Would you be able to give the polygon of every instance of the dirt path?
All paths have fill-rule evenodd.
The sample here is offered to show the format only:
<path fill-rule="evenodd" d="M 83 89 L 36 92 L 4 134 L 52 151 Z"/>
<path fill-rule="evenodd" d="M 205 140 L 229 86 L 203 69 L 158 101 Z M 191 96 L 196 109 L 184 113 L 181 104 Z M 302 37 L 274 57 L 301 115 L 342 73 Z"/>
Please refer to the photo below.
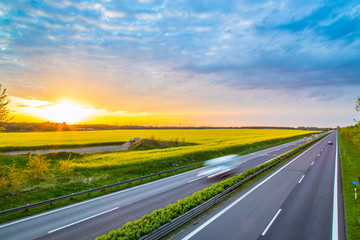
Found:
<path fill-rule="evenodd" d="M 91 147 L 74 148 L 54 149 L 41 150 L 33 151 L 16 151 L 4 152 L 1 154 L 8 155 L 24 155 L 32 153 L 33 154 L 37 154 L 37 152 L 41 153 L 42 154 L 52 153 L 61 152 L 74 152 L 82 154 L 89 153 L 94 153 L 107 152 L 123 150 L 128 150 L 132 143 L 130 139 L 129 141 L 122 145 L 103 146 Z"/>

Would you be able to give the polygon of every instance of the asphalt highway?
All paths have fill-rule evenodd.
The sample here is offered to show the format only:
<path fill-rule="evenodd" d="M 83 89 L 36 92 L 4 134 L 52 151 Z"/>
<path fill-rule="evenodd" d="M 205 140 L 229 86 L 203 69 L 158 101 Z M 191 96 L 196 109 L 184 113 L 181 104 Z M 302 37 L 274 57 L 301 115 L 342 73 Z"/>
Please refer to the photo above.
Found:
<path fill-rule="evenodd" d="M 218 181 L 224 180 L 221 178 L 214 178 L 210 179 L 196 176 L 201 170 L 197 169 L 177 175 L 169 177 L 131 188 L 60 208 L 22 219 L 0 225 L 0 239 L 68 239 L 91 239 L 118 228 L 127 222 L 141 218 L 142 216 L 192 194 L 209 186 Z M 272 159 L 304 143 L 303 139 L 293 142 L 274 147 L 239 157 L 239 167 L 233 174 L 239 173 Z"/>
<path fill-rule="evenodd" d="M 235 196 L 195 223 L 179 233 L 174 239 L 181 239 L 185 240 L 192 239 L 271 239 L 277 240 L 286 239 L 345 239 L 343 212 L 341 189 L 337 142 L 336 133 L 332 133 L 300 155 L 258 181 L 248 188 Z M 333 141 L 334 145 L 328 145 L 327 141 Z"/>

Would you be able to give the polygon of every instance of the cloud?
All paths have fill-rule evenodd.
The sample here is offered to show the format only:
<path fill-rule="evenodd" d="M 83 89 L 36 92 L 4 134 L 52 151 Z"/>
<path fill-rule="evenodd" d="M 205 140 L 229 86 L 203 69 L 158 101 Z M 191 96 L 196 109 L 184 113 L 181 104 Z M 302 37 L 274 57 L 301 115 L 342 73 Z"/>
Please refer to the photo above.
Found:
<path fill-rule="evenodd" d="M 161 19 L 161 15 L 160 14 L 144 13 L 138 13 L 137 15 L 136 13 L 136 18 L 138 19 L 147 21 L 147 20 L 151 21 L 155 21 Z"/>
<path fill-rule="evenodd" d="M 12 112 L 21 113 L 25 113 L 28 117 L 38 118 L 41 120 L 48 120 L 57 122 L 61 122 L 69 120 L 72 121 L 68 123 L 78 122 L 76 121 L 81 120 L 87 119 L 96 118 L 131 117 L 145 117 L 149 115 L 148 113 L 144 112 L 138 112 L 138 113 L 119 110 L 113 111 L 109 111 L 106 109 L 97 109 L 91 106 L 82 105 L 70 100 L 62 100 L 57 102 L 53 102 L 41 100 L 38 100 L 34 98 L 30 99 L 21 98 L 17 97 L 11 97 L 10 99 L 11 101 L 9 106 L 12 110 Z"/>
<path fill-rule="evenodd" d="M 11 102 L 11 105 L 16 108 L 41 108 L 45 106 L 51 106 L 52 104 L 51 102 L 42 100 L 38 100 L 33 98 L 31 99 L 27 99 L 16 97 L 12 97 L 10 98 Z"/>
<path fill-rule="evenodd" d="M 360 5 L 354 1 L 337 1 L 329 3 L 288 1 L 284 2 L 263 0 L 253 1 L 140 1 L 73 1 L 67 0 L 59 2 L 47 1 L 9 1 L 0 4 L 0 78 L 20 96 L 25 98 L 30 90 L 42 97 L 50 95 L 45 89 L 62 89 L 58 94 L 65 92 L 75 94 L 77 88 L 87 89 L 77 94 L 82 96 L 102 87 L 101 97 L 111 96 L 119 103 L 126 97 L 140 96 L 138 102 L 154 99 L 165 103 L 173 92 L 177 98 L 181 100 L 193 85 L 216 89 L 223 87 L 231 91 L 273 90 L 277 92 L 299 92 L 291 96 L 305 98 L 312 96 L 321 101 L 348 94 L 358 88 L 360 83 Z M 147 112 L 140 110 L 141 103 L 137 103 L 136 112 Z M 182 91 L 175 90 L 180 86 L 184 86 Z"/>
<path fill-rule="evenodd" d="M 122 18 L 126 16 L 126 14 L 122 12 L 113 11 L 109 10 L 103 10 L 103 13 L 105 17 L 114 18 Z"/>

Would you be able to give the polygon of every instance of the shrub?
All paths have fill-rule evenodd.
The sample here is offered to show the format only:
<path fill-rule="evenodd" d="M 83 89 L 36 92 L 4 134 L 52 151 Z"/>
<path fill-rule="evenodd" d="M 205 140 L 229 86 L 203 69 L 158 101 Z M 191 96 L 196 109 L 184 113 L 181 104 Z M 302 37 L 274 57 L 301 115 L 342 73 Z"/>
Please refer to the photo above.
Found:
<path fill-rule="evenodd" d="M 28 164 L 27 162 L 27 167 L 25 171 L 31 180 L 45 180 L 47 177 L 50 171 L 49 167 L 50 165 L 49 160 L 46 160 L 43 156 L 38 153 L 38 154 L 33 157 L 30 153 Z"/>
<path fill-rule="evenodd" d="M 71 155 L 72 154 L 70 154 L 67 160 L 63 160 L 59 161 L 58 169 L 59 173 L 59 174 L 63 174 L 65 175 L 71 173 L 74 169 L 73 160 L 75 159 L 70 159 Z"/>
<path fill-rule="evenodd" d="M 4 173 L 4 176 L 1 176 L 0 181 L 0 185 L 2 190 L 4 190 L 9 187 L 13 191 L 17 191 L 23 183 L 24 177 L 23 172 L 19 169 L 17 168 L 15 163 L 13 160 L 13 164 L 9 166 L 10 165 L 6 165 L 6 169 Z"/>

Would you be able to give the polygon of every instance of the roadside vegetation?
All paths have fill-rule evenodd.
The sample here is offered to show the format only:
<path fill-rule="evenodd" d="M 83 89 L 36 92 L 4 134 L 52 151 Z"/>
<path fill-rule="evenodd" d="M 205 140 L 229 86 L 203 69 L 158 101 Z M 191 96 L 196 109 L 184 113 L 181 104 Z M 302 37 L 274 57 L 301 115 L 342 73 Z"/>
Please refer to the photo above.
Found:
<path fill-rule="evenodd" d="M 360 121 L 357 121 L 357 124 L 339 129 L 339 144 L 340 152 L 342 179 L 345 215 L 347 238 L 351 240 L 360 239 L 360 197 L 357 199 L 355 199 L 355 191 L 354 186 L 351 182 L 360 182 Z M 356 102 L 355 109 L 358 112 L 360 112 L 360 97 L 358 97 Z M 358 190 L 360 185 L 357 185 Z"/>
<path fill-rule="evenodd" d="M 193 143 L 186 143 L 185 139 L 184 139 L 181 141 L 178 139 L 166 141 L 165 140 L 157 139 L 153 136 L 149 139 L 142 139 L 138 142 L 140 143 L 135 144 L 129 148 L 129 150 L 140 151 L 157 149 L 161 149 L 173 147 L 178 147 L 192 145 L 197 145 Z"/>
<path fill-rule="evenodd" d="M 346 139 L 355 146 L 359 149 L 360 149 L 360 125 L 358 124 L 354 126 L 350 126 L 342 128 L 341 127 L 341 132 Z"/>
<path fill-rule="evenodd" d="M 13 117 L 9 116 L 9 111 L 7 108 L 7 107 L 10 102 L 10 101 L 6 93 L 6 88 L 1 91 L 2 85 L 1 83 L 0 85 L 0 131 L 3 131 L 4 129 L 4 125 L 10 121 Z"/>
<path fill-rule="evenodd" d="M 354 181 L 360 181 L 360 147 L 359 143 L 360 137 L 360 125 L 350 127 L 342 128 L 341 130 L 341 134 L 339 134 L 340 146 L 340 151 L 341 167 L 342 175 L 343 193 L 345 213 L 347 236 L 348 240 L 355 240 L 360 239 L 360 195 L 358 191 L 358 199 L 355 199 L 354 192 L 354 185 L 351 183 Z M 360 185 L 357 185 L 358 190 L 359 192 Z"/>
<path fill-rule="evenodd" d="M 235 129 L 212 129 L 210 130 L 120 130 L 113 135 L 108 135 L 110 131 L 92 133 L 86 132 L 87 136 L 94 134 L 99 136 L 106 135 L 105 141 L 117 139 L 128 139 L 138 136 L 142 137 L 148 135 L 149 139 L 141 143 L 134 150 L 84 155 L 72 153 L 53 153 L 44 155 L 26 156 L 14 156 L 0 155 L 0 210 L 8 209 L 69 194 L 76 192 L 159 172 L 225 155 L 258 148 L 274 144 L 279 144 L 301 138 L 314 132 L 298 130 L 285 130 Z M 39 145 L 43 144 L 42 133 L 37 133 L 41 136 L 32 135 L 33 141 Z M 9 220 L 7 216 L 0 217 L 0 223 Z M 0 133 L 1 142 L 6 133 Z M 119 137 L 122 132 L 126 137 Z M 156 134 L 158 138 L 152 137 Z M 79 136 L 85 132 L 80 132 Z M 85 137 L 80 137 L 84 141 Z M 48 137 L 48 142 L 52 143 Z M 59 134 L 55 132 L 51 134 Z"/>

